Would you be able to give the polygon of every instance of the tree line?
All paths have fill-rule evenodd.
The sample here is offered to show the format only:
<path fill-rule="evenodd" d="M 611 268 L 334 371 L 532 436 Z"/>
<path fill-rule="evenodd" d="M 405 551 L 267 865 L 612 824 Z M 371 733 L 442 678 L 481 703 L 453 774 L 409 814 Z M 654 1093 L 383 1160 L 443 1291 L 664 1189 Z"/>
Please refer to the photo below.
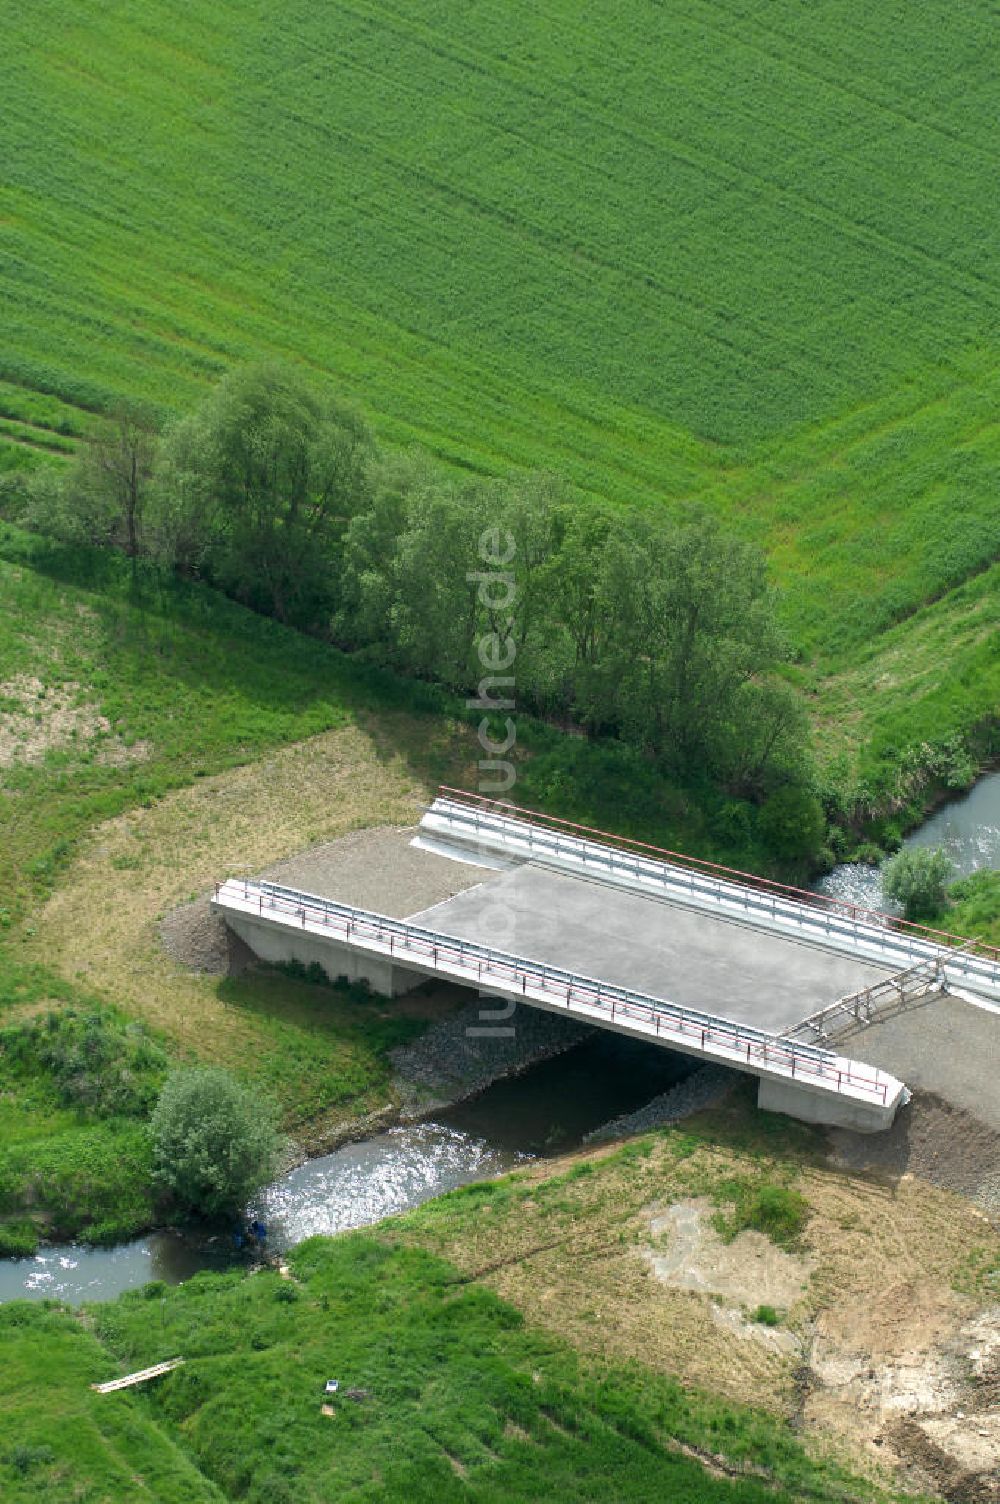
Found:
<path fill-rule="evenodd" d="M 273 365 L 232 371 L 197 408 L 160 430 L 151 412 L 127 405 L 103 420 L 66 473 L 46 468 L 26 483 L 20 521 L 62 539 L 119 548 L 135 560 L 149 556 L 295 628 L 323 635 L 348 651 L 473 697 L 484 678 L 480 643 L 491 641 L 496 680 L 513 681 L 495 696 L 592 735 L 618 737 L 674 772 L 701 774 L 754 801 L 808 783 L 808 741 L 803 709 L 778 672 L 787 655 L 762 554 L 702 511 L 641 515 L 577 500 L 560 478 L 543 473 L 488 480 L 447 473 L 421 454 L 381 452 L 366 421 L 349 406 L 316 392 L 298 371 Z M 495 535 L 504 566 L 489 589 L 482 585 L 481 539 Z"/>

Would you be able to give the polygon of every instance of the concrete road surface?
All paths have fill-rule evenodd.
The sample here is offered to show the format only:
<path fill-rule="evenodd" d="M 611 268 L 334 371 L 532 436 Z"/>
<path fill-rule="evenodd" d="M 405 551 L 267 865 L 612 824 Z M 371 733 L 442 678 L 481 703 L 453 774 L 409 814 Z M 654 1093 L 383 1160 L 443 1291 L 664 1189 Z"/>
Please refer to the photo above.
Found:
<path fill-rule="evenodd" d="M 831 953 L 798 941 L 657 899 L 624 892 L 590 880 L 527 865 L 486 878 L 481 884 L 409 917 L 444 932 L 763 1029 L 778 1032 L 800 1021 L 812 1012 L 889 974 L 886 968 Z"/>

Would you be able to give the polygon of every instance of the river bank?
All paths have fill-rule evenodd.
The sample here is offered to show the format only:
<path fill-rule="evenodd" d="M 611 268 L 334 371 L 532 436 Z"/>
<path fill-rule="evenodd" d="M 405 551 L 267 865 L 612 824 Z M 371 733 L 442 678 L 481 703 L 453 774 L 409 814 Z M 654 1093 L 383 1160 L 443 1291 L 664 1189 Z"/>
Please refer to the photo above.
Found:
<path fill-rule="evenodd" d="M 967 792 L 955 796 L 944 789 L 925 819 L 904 837 L 900 850 L 922 847 L 941 847 L 953 864 L 956 879 L 985 868 L 1000 868 L 1000 770 L 984 774 Z M 853 904 L 894 913 L 896 908 L 883 892 L 881 866 L 859 862 L 840 864 L 813 884 L 814 891 Z"/>
<path fill-rule="evenodd" d="M 591 1131 L 658 1098 L 691 1073 L 694 1063 L 667 1051 L 651 1051 L 634 1041 L 591 1030 L 573 1040 L 531 1029 L 532 1009 L 522 1009 L 525 1036 L 518 1069 L 512 1062 L 512 1048 L 491 1054 L 498 1073 L 489 1081 L 480 1041 L 468 1041 L 469 1056 L 480 1056 L 478 1077 L 465 1076 L 452 1101 L 411 1103 L 409 1118 L 363 1136 L 361 1120 L 354 1125 L 355 1135 L 330 1152 L 308 1157 L 300 1151 L 250 1211 L 268 1226 L 267 1252 L 278 1255 L 314 1232 L 333 1233 L 378 1222 L 456 1187 L 499 1175 L 519 1165 L 571 1152 L 581 1146 Z M 160 1229 L 108 1249 L 76 1244 L 45 1244 L 31 1258 L 0 1260 L 0 1300 L 56 1297 L 71 1302 L 106 1299 L 148 1281 L 181 1282 L 199 1270 L 244 1266 L 251 1256 L 233 1247 L 231 1231 Z M 445 1038 L 452 1063 L 463 1053 L 458 1014 Z M 415 1062 L 402 1061 L 403 1068 L 419 1069 L 426 1087 L 428 1047 Z"/>

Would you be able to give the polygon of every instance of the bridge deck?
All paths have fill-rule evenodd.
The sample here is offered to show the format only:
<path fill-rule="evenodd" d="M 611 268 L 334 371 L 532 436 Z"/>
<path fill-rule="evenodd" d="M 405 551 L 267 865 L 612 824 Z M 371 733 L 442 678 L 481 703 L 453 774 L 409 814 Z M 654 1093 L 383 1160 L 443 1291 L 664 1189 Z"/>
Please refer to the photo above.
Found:
<path fill-rule="evenodd" d="M 412 922 L 464 939 L 507 950 L 539 962 L 584 974 L 777 1033 L 839 997 L 855 992 L 889 974 L 891 968 L 827 952 L 779 933 L 772 933 L 681 905 L 610 887 L 603 883 L 534 866 L 522 866 L 488 877 L 484 882 L 411 917 Z"/>

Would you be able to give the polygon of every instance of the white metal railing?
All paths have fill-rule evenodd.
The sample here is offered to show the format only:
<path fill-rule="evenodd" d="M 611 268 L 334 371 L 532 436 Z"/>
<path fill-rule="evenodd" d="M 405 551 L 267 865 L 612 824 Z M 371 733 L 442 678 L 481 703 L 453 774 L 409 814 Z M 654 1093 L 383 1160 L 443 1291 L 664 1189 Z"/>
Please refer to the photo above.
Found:
<path fill-rule="evenodd" d="M 897 1079 L 810 1044 L 782 1040 L 772 1034 L 644 994 L 429 929 L 270 882 L 232 879 L 216 886 L 215 899 L 218 907 L 328 934 L 351 947 L 389 957 L 421 969 L 444 974 L 485 990 L 518 995 L 586 1017 L 606 1017 L 617 1024 L 758 1073 L 783 1076 L 830 1091 L 844 1093 L 887 1106 L 904 1089 Z"/>
<path fill-rule="evenodd" d="M 788 1040 L 831 1039 L 836 1034 L 839 1038 L 855 1026 L 865 1027 L 877 1019 L 902 1010 L 934 992 L 942 991 L 942 966 L 937 958 L 920 962 L 905 971 L 879 981 L 829 1004 L 783 1032 L 781 1037 Z"/>
<path fill-rule="evenodd" d="M 550 829 L 523 818 L 459 802 L 451 797 L 437 797 L 420 823 L 428 830 L 474 841 L 483 848 L 540 862 L 548 862 L 618 882 L 630 882 L 654 889 L 666 898 L 772 930 L 793 933 L 816 944 L 883 962 L 895 970 L 924 961 L 939 960 L 947 976 L 972 989 L 1000 997 L 1000 964 L 991 958 L 932 942 L 878 921 L 872 913 L 864 920 L 825 906 L 820 907 L 663 860 L 626 851 L 606 843 Z"/>

